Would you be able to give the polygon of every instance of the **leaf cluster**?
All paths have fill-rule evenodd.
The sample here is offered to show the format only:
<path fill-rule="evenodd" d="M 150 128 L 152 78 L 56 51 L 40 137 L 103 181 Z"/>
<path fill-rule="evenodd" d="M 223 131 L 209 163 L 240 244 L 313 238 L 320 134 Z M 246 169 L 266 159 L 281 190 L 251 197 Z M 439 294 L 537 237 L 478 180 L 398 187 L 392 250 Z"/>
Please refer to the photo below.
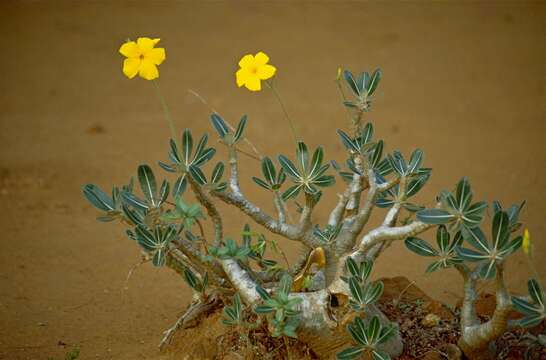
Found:
<path fill-rule="evenodd" d="M 286 336 L 296 338 L 296 331 L 299 321 L 297 317 L 300 313 L 296 306 L 303 300 L 299 297 L 289 297 L 292 286 L 292 278 L 289 274 L 284 274 L 279 283 L 278 287 L 273 294 L 269 294 L 266 290 L 259 286 L 256 287 L 256 290 L 262 299 L 264 304 L 259 305 L 254 308 L 254 312 L 258 314 L 266 314 L 272 317 L 270 324 L 272 327 L 272 337 Z"/>

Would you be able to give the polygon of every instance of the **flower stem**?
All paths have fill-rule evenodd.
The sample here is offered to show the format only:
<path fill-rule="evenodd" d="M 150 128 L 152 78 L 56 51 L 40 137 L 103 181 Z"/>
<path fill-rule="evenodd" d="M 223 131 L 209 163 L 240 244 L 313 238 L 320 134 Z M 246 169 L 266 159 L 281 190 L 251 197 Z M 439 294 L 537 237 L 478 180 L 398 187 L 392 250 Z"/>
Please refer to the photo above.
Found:
<path fill-rule="evenodd" d="M 158 80 L 152 80 L 153 86 L 154 84 L 154 89 L 158 98 L 159 99 L 163 109 L 165 117 L 169 125 L 173 141 L 176 141 L 176 133 L 173 121 L 171 117 L 169 109 L 165 100 L 161 92 Z"/>
<path fill-rule="evenodd" d="M 277 100 L 282 110 L 284 115 L 288 122 L 295 142 L 297 146 L 298 140 L 298 139 L 293 123 L 279 94 L 273 85 L 273 82 L 265 81 L 266 85 L 271 89 Z"/>

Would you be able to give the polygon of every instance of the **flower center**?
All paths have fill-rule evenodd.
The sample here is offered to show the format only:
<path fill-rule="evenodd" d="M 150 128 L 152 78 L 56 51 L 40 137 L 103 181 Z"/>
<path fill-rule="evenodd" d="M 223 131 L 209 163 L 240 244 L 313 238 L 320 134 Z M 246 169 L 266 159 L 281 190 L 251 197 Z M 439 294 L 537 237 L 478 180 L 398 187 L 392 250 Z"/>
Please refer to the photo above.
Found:
<path fill-rule="evenodd" d="M 252 74 L 256 74 L 258 70 L 258 67 L 256 66 L 252 66 L 249 68 L 249 72 Z"/>

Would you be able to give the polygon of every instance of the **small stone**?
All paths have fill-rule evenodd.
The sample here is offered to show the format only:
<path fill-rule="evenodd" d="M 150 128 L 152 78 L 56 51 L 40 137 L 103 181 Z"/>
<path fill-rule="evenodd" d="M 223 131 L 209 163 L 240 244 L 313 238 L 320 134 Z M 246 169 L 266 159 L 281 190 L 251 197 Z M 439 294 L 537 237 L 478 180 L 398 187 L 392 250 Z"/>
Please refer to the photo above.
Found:
<path fill-rule="evenodd" d="M 445 345 L 441 347 L 442 351 L 443 352 L 447 355 L 447 359 L 450 360 L 461 360 L 462 358 L 462 352 L 459 347 L 454 344 L 445 344 Z"/>
<path fill-rule="evenodd" d="M 426 317 L 422 319 L 421 324 L 423 326 L 429 328 L 437 326 L 440 322 L 441 318 L 437 315 L 432 313 L 429 313 L 429 314 L 425 316 Z"/>

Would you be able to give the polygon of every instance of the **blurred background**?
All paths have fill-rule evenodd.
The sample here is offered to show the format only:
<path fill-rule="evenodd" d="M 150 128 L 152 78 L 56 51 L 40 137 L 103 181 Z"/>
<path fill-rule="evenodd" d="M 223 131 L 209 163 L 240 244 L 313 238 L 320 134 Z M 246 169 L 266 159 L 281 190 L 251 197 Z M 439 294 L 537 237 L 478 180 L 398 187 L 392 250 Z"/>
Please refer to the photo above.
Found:
<path fill-rule="evenodd" d="M 152 164 L 161 178 L 166 174 L 155 165 L 166 158 L 169 131 L 151 83 L 138 78 L 129 80 L 123 76 L 118 48 L 128 38 L 159 37 L 168 57 L 160 69 L 160 83 L 178 128 L 190 127 L 197 134 L 213 131 L 208 120 L 209 110 L 187 92 L 190 88 L 200 94 L 227 119 L 235 123 L 244 112 L 249 115 L 248 136 L 266 155 L 294 154 L 290 131 L 270 90 L 254 93 L 235 87 L 235 74 L 240 56 L 265 50 L 278 70 L 275 81 L 299 132 L 310 146 L 324 145 L 326 157 L 341 162 L 346 156 L 335 130 L 349 127 L 334 81 L 338 65 L 356 72 L 382 67 L 384 76 L 367 119 L 374 121 L 377 137 L 385 139 L 388 152 L 399 148 L 405 155 L 418 146 L 425 151 L 425 165 L 433 168 L 433 177 L 417 199 L 430 205 L 440 190 L 451 189 L 463 175 L 469 176 L 476 198 L 491 201 L 498 198 L 504 205 L 528 200 L 521 218 L 532 234 L 539 273 L 545 281 L 545 147 L 546 3 L 520 1 L 414 2 L 254 1 L 197 1 L 193 2 L 139 1 L 1 1 L 0 6 L 0 31 L 5 52 L 0 58 L 0 225 L 0 359 L 44 359 L 61 356 L 74 345 L 81 346 L 81 359 L 162 359 L 156 348 L 163 330 L 173 323 L 190 300 L 188 288 L 175 272 L 143 265 L 126 281 L 129 270 L 139 261 L 139 249 L 124 236 L 122 225 L 96 223 L 96 211 L 81 197 L 81 186 L 89 181 L 106 189 L 127 182 L 140 163 Z M 462 291 L 457 273 L 447 270 L 425 276 L 426 259 L 415 256 L 399 242 L 388 249 L 378 261 L 374 277 L 404 275 L 438 299 L 454 304 Z M 256 202 L 271 212 L 269 196 L 248 179 L 258 173 L 257 162 L 244 160 L 242 189 Z M 512 290 L 522 292 L 530 272 L 525 257 L 519 252 L 508 265 L 509 282 Z M 342 187 L 339 181 L 335 189 L 326 193 L 312 221 L 322 224 Z M 229 235 L 237 238 L 243 220 L 237 212 L 223 207 Z M 298 255 L 296 246 L 278 239 L 291 260 Z M 377 223 L 385 211 L 378 210 L 370 224 Z"/>

